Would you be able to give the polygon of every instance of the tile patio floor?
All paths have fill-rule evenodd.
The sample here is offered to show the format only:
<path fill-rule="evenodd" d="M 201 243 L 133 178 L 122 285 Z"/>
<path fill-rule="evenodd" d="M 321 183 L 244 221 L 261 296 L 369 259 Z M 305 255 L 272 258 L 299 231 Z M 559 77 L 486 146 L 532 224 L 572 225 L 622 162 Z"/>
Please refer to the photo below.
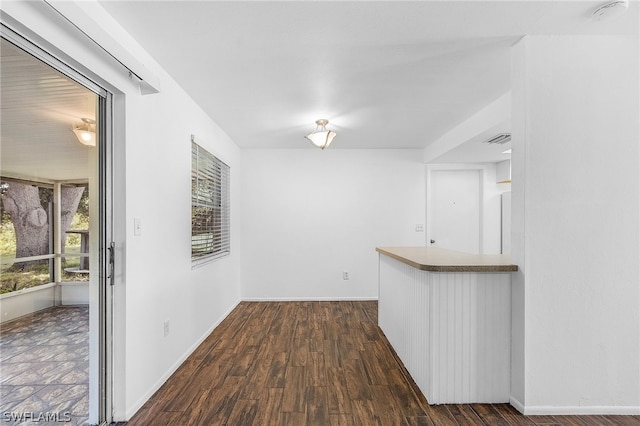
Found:
<path fill-rule="evenodd" d="M 16 319 L 0 326 L 0 425 L 81 425 L 88 424 L 89 312 L 89 307 L 54 307 Z M 36 418 L 42 414 L 47 415 L 58 415 L 58 420 L 68 420 L 64 422 L 32 421 L 17 421 L 11 419 L 11 415 L 24 415 Z"/>

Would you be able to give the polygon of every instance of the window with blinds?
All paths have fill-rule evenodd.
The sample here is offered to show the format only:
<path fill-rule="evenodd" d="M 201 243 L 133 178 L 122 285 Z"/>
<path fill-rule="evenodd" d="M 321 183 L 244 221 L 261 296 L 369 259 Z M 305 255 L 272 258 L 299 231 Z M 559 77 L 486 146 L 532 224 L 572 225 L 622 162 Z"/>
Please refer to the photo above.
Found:
<path fill-rule="evenodd" d="M 192 139 L 192 236 L 191 240 L 192 256 L 192 266 L 228 255 L 230 251 L 230 167 L 200 146 Z"/>

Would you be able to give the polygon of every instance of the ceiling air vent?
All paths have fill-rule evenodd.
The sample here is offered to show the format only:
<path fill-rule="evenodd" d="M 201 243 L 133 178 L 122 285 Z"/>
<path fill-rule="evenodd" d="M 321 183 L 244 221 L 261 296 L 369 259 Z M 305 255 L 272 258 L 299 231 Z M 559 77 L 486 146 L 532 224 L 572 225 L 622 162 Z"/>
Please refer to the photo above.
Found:
<path fill-rule="evenodd" d="M 498 144 L 500 145 L 509 142 L 511 139 L 511 134 L 509 133 L 501 133 L 483 142 L 483 143 L 490 144 Z"/>

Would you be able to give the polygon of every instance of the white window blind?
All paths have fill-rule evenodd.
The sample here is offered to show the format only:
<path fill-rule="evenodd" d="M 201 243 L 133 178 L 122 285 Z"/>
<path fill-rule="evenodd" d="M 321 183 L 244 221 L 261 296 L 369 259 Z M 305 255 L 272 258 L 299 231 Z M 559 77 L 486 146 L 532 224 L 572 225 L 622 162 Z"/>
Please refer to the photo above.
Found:
<path fill-rule="evenodd" d="M 228 255 L 230 251 L 230 167 L 197 144 L 192 136 L 192 236 L 191 240 L 192 254 L 192 266 Z"/>

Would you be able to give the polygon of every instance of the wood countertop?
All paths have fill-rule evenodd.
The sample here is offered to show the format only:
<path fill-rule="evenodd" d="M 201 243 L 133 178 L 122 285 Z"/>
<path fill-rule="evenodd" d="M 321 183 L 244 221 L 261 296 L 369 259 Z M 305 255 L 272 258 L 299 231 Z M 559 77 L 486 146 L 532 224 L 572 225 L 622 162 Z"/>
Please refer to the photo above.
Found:
<path fill-rule="evenodd" d="M 376 251 L 420 270 L 436 272 L 509 272 L 518 270 L 518 266 L 511 263 L 511 259 L 509 255 L 479 255 L 431 247 L 377 247 Z"/>

